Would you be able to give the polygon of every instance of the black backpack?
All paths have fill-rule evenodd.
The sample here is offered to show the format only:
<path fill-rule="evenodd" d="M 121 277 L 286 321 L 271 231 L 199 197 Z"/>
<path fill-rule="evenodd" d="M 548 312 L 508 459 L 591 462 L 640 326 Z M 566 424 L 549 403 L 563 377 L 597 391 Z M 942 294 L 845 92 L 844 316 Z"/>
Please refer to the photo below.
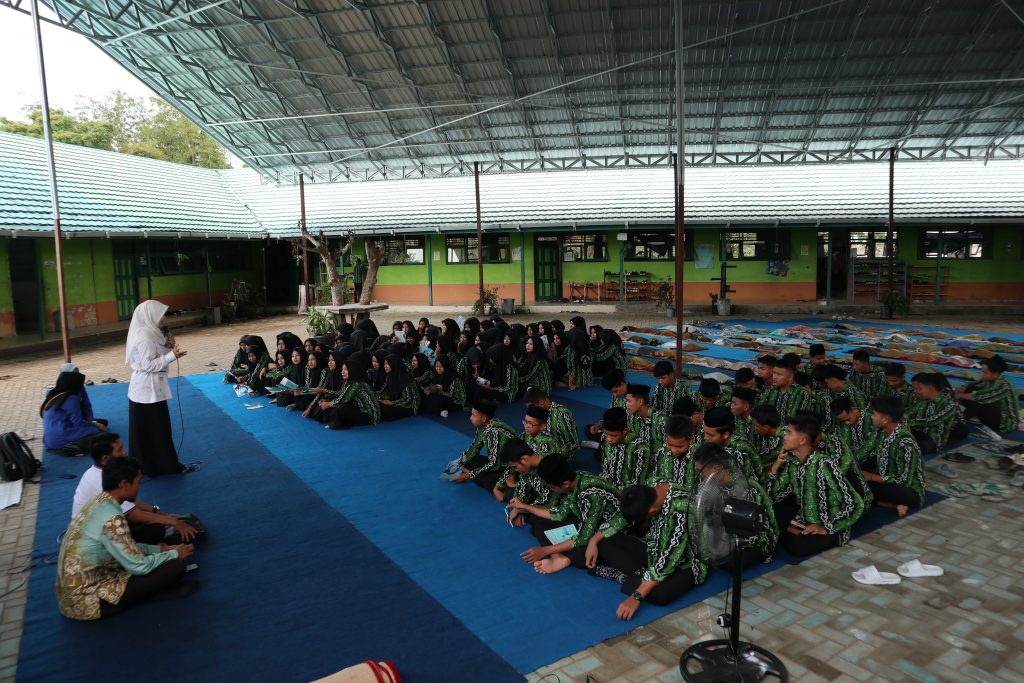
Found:
<path fill-rule="evenodd" d="M 41 467 L 41 461 L 34 457 L 33 453 L 19 436 L 15 432 L 0 433 L 0 479 L 8 482 L 23 479 L 27 481 L 34 477 Z"/>

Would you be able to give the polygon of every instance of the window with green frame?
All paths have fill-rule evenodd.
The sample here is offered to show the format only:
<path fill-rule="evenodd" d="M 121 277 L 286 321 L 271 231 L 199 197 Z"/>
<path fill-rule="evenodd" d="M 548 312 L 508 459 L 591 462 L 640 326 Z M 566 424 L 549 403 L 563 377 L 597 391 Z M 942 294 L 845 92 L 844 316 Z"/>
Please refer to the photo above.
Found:
<path fill-rule="evenodd" d="M 205 272 L 205 256 L 201 245 L 192 242 L 180 240 L 153 240 L 149 246 L 149 250 L 152 275 L 157 276 L 196 274 Z"/>
<path fill-rule="evenodd" d="M 918 258 L 923 259 L 934 259 L 939 257 L 941 240 L 941 258 L 946 259 L 962 260 L 967 259 L 988 259 L 992 257 L 993 241 L 991 231 L 978 229 L 969 230 L 923 230 L 919 231 L 918 250 Z"/>
<path fill-rule="evenodd" d="M 790 258 L 790 235 L 788 229 L 770 229 L 754 229 L 743 231 L 729 231 L 724 233 L 723 240 L 727 260 L 741 260 L 764 261 Z"/>
<path fill-rule="evenodd" d="M 653 231 L 651 232 L 627 232 L 627 239 L 624 244 L 624 261 L 671 261 L 675 259 L 675 231 Z M 694 238 L 692 230 L 684 230 L 684 260 L 693 260 L 693 246 Z"/>
<path fill-rule="evenodd" d="M 594 233 L 572 233 L 562 238 L 563 260 L 567 262 L 608 262 L 608 233 L 604 232 Z"/>
<path fill-rule="evenodd" d="M 477 245 L 477 237 L 466 235 L 454 235 L 445 237 L 446 255 L 446 261 L 450 264 L 467 264 L 476 263 L 478 258 Z M 483 263 L 509 263 L 511 258 L 510 240 L 508 235 L 485 235 L 483 237 L 484 250 L 483 255 Z"/>
<path fill-rule="evenodd" d="M 850 252 L 851 258 L 887 258 L 888 254 L 886 247 L 887 231 L 851 231 L 850 236 Z M 898 239 L 897 231 L 893 230 L 894 257 L 898 256 Z"/>
<path fill-rule="evenodd" d="M 382 265 L 422 265 L 425 261 L 425 241 L 423 236 L 401 236 L 383 239 L 383 260 Z"/>

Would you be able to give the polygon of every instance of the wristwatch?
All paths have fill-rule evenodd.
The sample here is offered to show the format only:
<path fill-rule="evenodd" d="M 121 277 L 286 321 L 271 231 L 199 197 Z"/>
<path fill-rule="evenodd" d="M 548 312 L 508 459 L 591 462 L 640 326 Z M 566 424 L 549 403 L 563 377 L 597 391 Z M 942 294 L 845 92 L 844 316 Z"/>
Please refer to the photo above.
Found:
<path fill-rule="evenodd" d="M 630 596 L 630 597 L 638 602 L 642 602 L 643 600 L 643 595 L 638 591 L 634 591 Z"/>
<path fill-rule="evenodd" d="M 152 508 L 152 512 L 154 513 L 158 513 L 161 511 L 160 510 L 159 506 L 153 505 Z"/>

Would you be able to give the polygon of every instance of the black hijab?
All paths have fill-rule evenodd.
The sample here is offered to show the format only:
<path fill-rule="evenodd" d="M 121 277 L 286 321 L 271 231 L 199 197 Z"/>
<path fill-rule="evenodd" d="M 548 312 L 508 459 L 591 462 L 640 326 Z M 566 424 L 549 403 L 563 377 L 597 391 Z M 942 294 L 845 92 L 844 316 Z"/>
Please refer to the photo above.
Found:
<path fill-rule="evenodd" d="M 463 331 L 465 331 L 468 327 L 468 331 L 474 334 L 479 334 L 481 328 L 479 320 L 475 317 L 471 317 L 466 319 L 463 326 Z"/>
<path fill-rule="evenodd" d="M 611 329 L 602 329 L 599 334 L 599 337 L 602 343 L 606 346 L 617 346 L 621 352 L 623 347 L 622 344 L 622 340 L 618 333 Z"/>
<path fill-rule="evenodd" d="M 329 391 L 337 391 L 341 386 L 341 366 L 344 360 L 337 351 L 332 351 L 327 355 L 335 361 L 335 370 L 330 370 L 329 366 L 325 366 L 327 370 L 327 378 L 324 386 Z"/>
<path fill-rule="evenodd" d="M 383 349 L 390 345 L 391 343 L 390 337 L 381 335 L 374 340 L 371 350 L 373 352 Z"/>
<path fill-rule="evenodd" d="M 588 354 L 590 350 L 590 340 L 589 333 L 586 327 L 585 321 L 581 316 L 577 316 L 569 320 L 573 327 L 566 332 L 566 339 L 570 346 L 581 356 Z"/>
<path fill-rule="evenodd" d="M 412 374 L 414 378 L 420 377 L 431 370 L 431 364 L 429 358 L 423 353 L 417 353 L 412 356 L 416 361 L 417 365 L 413 370 Z"/>
<path fill-rule="evenodd" d="M 560 331 L 555 331 L 552 336 L 552 345 L 556 350 L 557 356 L 562 356 L 569 344 L 566 332 Z M 555 343 L 556 338 L 559 343 Z"/>
<path fill-rule="evenodd" d="M 355 328 L 351 323 L 346 322 L 339 324 L 336 328 L 338 333 L 339 341 L 344 342 L 349 341 Z"/>
<path fill-rule="evenodd" d="M 386 356 L 385 361 L 390 368 L 390 372 L 386 373 L 383 390 L 383 394 L 390 400 L 397 400 L 405 389 L 413 380 L 412 376 L 408 372 L 404 363 L 401 357 L 395 354 Z"/>
<path fill-rule="evenodd" d="M 375 339 L 381 335 L 378 329 L 371 319 L 367 318 L 357 322 L 354 329 L 363 331 L 368 339 Z"/>
<path fill-rule="evenodd" d="M 457 341 L 460 332 L 461 332 L 455 320 L 450 318 L 446 318 L 442 320 L 442 335 L 445 336 L 452 337 Z"/>
<path fill-rule="evenodd" d="M 497 344 L 489 348 L 486 353 L 487 357 L 490 361 L 492 366 L 491 370 L 488 374 L 488 377 L 497 384 L 502 384 L 505 380 L 507 367 L 515 361 L 511 347 L 507 347 L 503 344 Z"/>
<path fill-rule="evenodd" d="M 84 389 L 85 375 L 76 371 L 70 371 L 60 373 L 53 388 L 47 393 L 40 408 L 40 416 L 44 413 L 46 409 L 59 407 L 67 397 L 81 393 Z"/>
<path fill-rule="evenodd" d="M 444 369 L 444 373 L 439 375 L 435 371 L 434 379 L 434 383 L 440 385 L 446 390 L 450 387 L 452 382 L 456 379 L 457 370 L 454 364 L 450 358 L 444 355 L 440 355 L 436 358 L 435 363 L 440 363 Z"/>
<path fill-rule="evenodd" d="M 528 340 L 533 346 L 533 352 L 526 352 L 524 342 L 524 358 L 526 362 L 526 366 L 528 370 L 532 370 L 539 363 L 547 363 L 547 356 L 546 349 L 540 335 L 535 335 Z"/>
<path fill-rule="evenodd" d="M 292 349 L 298 346 L 302 346 L 303 344 L 302 340 L 296 335 L 287 331 L 276 336 L 277 341 L 283 341 L 286 350 Z"/>
<path fill-rule="evenodd" d="M 554 331 L 561 332 L 565 332 L 566 328 L 563 322 L 558 319 L 553 319 L 550 324 Z"/>
<path fill-rule="evenodd" d="M 383 350 L 377 350 L 372 354 L 373 358 L 377 360 L 379 366 L 375 369 L 370 365 L 372 377 L 371 385 L 375 391 L 381 390 L 384 386 L 386 375 L 383 365 L 385 360 L 389 355 L 387 351 Z"/>
<path fill-rule="evenodd" d="M 304 383 L 304 369 L 307 362 L 309 354 L 301 345 L 289 351 L 289 356 L 297 352 L 300 356 L 300 362 L 292 365 L 292 368 L 287 377 L 297 385 L 301 387 Z"/>
<path fill-rule="evenodd" d="M 347 368 L 349 376 L 348 383 L 359 382 L 367 382 L 367 373 L 366 366 L 361 362 L 351 357 L 342 363 L 343 367 Z"/>

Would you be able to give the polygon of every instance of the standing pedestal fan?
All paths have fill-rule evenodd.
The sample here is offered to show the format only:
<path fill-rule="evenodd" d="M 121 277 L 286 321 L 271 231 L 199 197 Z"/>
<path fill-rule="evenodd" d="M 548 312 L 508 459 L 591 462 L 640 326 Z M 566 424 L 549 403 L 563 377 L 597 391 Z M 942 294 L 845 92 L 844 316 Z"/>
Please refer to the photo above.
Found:
<path fill-rule="evenodd" d="M 687 683 L 757 683 L 767 680 L 788 682 L 788 672 L 780 659 L 770 652 L 751 643 L 740 641 L 741 593 L 743 577 L 742 544 L 765 529 L 769 523 L 766 512 L 760 504 L 751 501 L 754 497 L 740 468 L 726 463 L 702 481 L 700 476 L 692 497 L 688 524 L 695 551 L 700 558 L 711 566 L 723 566 L 731 561 L 732 571 L 732 598 L 731 613 L 722 613 L 716 620 L 717 625 L 729 628 L 729 638 L 703 641 L 690 646 L 680 657 L 680 673 Z"/>

